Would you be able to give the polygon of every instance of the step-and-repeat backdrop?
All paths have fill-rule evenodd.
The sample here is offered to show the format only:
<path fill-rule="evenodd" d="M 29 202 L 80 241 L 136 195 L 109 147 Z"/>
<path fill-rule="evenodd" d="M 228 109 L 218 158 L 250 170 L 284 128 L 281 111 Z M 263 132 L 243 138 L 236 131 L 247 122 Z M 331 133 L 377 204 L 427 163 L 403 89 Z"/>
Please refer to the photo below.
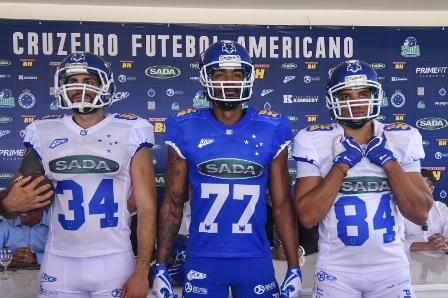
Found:
<path fill-rule="evenodd" d="M 0 20 L 0 190 L 4 188 L 20 164 L 25 150 L 22 141 L 26 125 L 45 115 L 71 112 L 57 109 L 53 93 L 53 75 L 62 59 L 74 51 L 89 51 L 101 56 L 110 63 L 117 87 L 116 98 L 121 100 L 106 108 L 108 112 L 133 113 L 147 119 L 154 125 L 156 142 L 153 153 L 158 186 L 164 187 L 164 170 L 166 162 L 166 146 L 163 141 L 164 121 L 169 114 L 188 107 L 203 108 L 209 107 L 199 82 L 198 55 L 216 40 L 227 39 L 238 41 L 248 50 L 255 64 L 256 78 L 253 95 L 247 105 L 257 109 L 266 108 L 287 115 L 291 121 L 294 135 L 299 129 L 316 124 L 326 124 L 331 121 L 325 102 L 325 83 L 328 76 L 328 70 L 344 60 L 355 59 L 364 60 L 376 69 L 386 94 L 379 120 L 385 123 L 405 123 L 417 127 L 422 134 L 426 157 L 421 165 L 434 171 L 437 181 L 434 198 L 447 203 L 448 179 L 443 177 L 448 163 L 448 92 L 448 31 L 443 28 L 348 27 L 308 26 L 189 25 L 157 24 Z M 289 166 L 291 176 L 295 176 L 295 163 L 290 157 Z"/>

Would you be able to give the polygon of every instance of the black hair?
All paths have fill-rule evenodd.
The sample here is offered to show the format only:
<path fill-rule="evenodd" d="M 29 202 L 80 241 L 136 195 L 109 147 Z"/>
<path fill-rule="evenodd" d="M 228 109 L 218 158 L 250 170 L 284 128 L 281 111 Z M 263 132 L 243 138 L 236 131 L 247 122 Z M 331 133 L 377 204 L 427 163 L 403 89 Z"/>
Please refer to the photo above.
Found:
<path fill-rule="evenodd" d="M 429 186 L 433 186 L 436 183 L 434 175 L 432 171 L 425 169 L 421 169 L 421 175 L 426 178 L 431 182 L 431 185 Z"/>

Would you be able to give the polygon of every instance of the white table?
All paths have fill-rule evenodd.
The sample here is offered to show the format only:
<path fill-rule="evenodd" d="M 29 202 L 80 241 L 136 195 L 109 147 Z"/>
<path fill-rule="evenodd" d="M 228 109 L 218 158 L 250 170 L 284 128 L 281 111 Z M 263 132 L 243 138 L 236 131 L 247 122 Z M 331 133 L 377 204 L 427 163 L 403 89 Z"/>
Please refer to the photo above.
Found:
<path fill-rule="evenodd" d="M 410 262 L 412 284 L 418 298 L 448 298 L 448 254 L 440 253 L 426 253 L 412 252 L 407 255 Z M 9 271 L 8 273 L 12 279 L 5 281 L 0 281 L 0 297 L 5 298 L 9 297 L 16 298 L 36 298 L 39 288 L 39 270 L 21 270 L 17 271 Z M 307 298 L 311 297 L 311 291 L 314 281 L 314 267 L 317 254 L 304 257 L 305 262 L 302 266 L 303 282 L 303 293 L 302 297 Z M 274 265 L 276 272 L 276 279 L 280 285 L 283 281 L 287 267 L 285 261 L 280 261 L 274 260 Z M 182 287 L 174 287 L 175 293 L 181 295 Z M 153 297 L 150 292 L 149 297 Z"/>

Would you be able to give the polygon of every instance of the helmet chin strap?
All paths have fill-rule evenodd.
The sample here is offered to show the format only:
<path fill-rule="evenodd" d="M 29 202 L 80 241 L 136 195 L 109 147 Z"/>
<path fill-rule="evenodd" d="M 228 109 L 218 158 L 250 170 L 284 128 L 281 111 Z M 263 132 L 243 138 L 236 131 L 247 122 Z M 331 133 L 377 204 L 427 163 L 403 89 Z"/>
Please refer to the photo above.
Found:
<path fill-rule="evenodd" d="M 345 120 L 337 119 L 337 121 L 351 128 L 355 129 L 359 129 L 363 127 L 366 123 L 370 122 L 373 118 L 370 118 L 366 119 L 360 119 L 362 120 L 355 122 L 357 121 L 351 120 Z"/>
<path fill-rule="evenodd" d="M 240 105 L 241 105 L 243 101 L 236 101 L 228 102 L 215 100 L 211 100 L 213 103 L 222 109 L 228 111 L 232 110 L 236 108 Z"/>
<path fill-rule="evenodd" d="M 86 115 L 86 114 L 90 114 L 94 113 L 100 109 L 98 108 L 86 108 L 82 109 L 85 111 L 82 111 L 78 108 L 74 108 L 72 109 L 74 113 Z"/>

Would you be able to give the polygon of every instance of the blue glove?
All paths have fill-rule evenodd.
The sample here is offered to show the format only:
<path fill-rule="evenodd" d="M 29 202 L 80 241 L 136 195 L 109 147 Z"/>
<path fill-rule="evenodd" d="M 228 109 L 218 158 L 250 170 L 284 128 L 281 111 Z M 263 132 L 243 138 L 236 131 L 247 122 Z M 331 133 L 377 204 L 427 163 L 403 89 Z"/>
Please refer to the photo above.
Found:
<path fill-rule="evenodd" d="M 393 145 L 392 141 L 387 133 L 383 131 L 383 137 L 372 137 L 367 145 L 365 152 L 365 156 L 369 159 L 370 162 L 377 165 L 381 167 L 386 163 L 391 160 L 398 160 L 393 152 Z"/>
<path fill-rule="evenodd" d="M 345 141 L 342 141 L 343 135 L 338 135 L 333 142 L 333 153 L 336 158 L 332 161 L 336 164 L 345 163 L 351 168 L 359 162 L 360 162 L 364 154 L 359 144 L 351 137 L 346 138 Z"/>
<path fill-rule="evenodd" d="M 287 271 L 285 279 L 281 287 L 280 293 L 280 297 L 283 298 L 295 298 L 300 296 L 302 292 L 302 278 L 301 269 L 299 268 L 289 268 Z"/>
<path fill-rule="evenodd" d="M 153 281 L 152 292 L 153 296 L 157 297 L 158 298 L 176 298 L 179 296 L 175 295 L 174 295 L 171 284 L 170 279 L 166 265 L 167 264 L 155 264 L 156 268 L 154 269 L 153 276 Z"/>

